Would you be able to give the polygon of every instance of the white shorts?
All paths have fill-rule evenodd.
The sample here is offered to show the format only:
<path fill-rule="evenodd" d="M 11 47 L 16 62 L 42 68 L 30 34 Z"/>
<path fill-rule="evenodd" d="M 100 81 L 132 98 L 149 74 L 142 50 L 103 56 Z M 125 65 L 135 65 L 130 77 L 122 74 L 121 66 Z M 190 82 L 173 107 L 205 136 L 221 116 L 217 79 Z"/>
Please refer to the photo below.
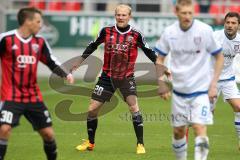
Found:
<path fill-rule="evenodd" d="M 221 92 L 223 95 L 224 100 L 225 100 L 237 98 L 240 98 L 240 94 L 239 90 L 235 81 L 231 80 L 232 81 L 223 81 L 218 82 L 218 87 L 217 85 L 218 91 L 218 96 Z"/>
<path fill-rule="evenodd" d="M 171 113 L 172 119 L 171 123 L 173 127 L 188 126 L 186 125 L 197 124 L 208 125 L 213 124 L 213 116 L 211 111 L 209 99 L 208 94 L 203 94 L 195 97 L 187 98 L 179 96 L 173 93 L 172 102 L 172 109 Z"/>
<path fill-rule="evenodd" d="M 234 80 L 230 80 L 232 81 L 222 81 L 218 82 L 217 86 L 218 92 L 218 98 L 222 92 L 224 102 L 229 99 L 231 99 L 240 98 L 240 93 L 236 83 Z M 214 110 L 216 106 L 217 98 L 213 104 L 211 104 L 212 111 L 213 110 Z"/>

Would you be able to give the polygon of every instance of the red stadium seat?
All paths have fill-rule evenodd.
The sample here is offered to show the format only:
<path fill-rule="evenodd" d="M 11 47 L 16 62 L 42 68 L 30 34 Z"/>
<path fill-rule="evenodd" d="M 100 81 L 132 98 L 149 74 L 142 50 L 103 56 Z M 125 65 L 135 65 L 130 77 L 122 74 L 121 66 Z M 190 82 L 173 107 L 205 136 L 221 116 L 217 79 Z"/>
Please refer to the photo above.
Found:
<path fill-rule="evenodd" d="M 198 3 L 195 3 L 194 6 L 194 10 L 195 14 L 199 14 L 200 12 L 200 7 Z"/>
<path fill-rule="evenodd" d="M 236 6 L 237 5 L 232 5 L 230 6 L 229 7 L 229 11 L 233 12 L 237 12 L 240 13 L 240 5 Z"/>
<path fill-rule="evenodd" d="M 212 4 L 210 7 L 209 12 L 209 13 L 214 15 L 219 14 L 224 14 L 226 9 L 227 8 L 223 5 Z"/>
<path fill-rule="evenodd" d="M 51 11 L 62 11 L 63 9 L 63 2 L 62 4 L 61 0 L 52 0 L 48 2 L 48 4 L 47 9 Z"/>
<path fill-rule="evenodd" d="M 70 1 L 65 3 L 65 8 L 63 8 L 67 11 L 80 11 L 81 10 L 81 6 L 82 7 L 80 2 Z"/>
<path fill-rule="evenodd" d="M 30 0 L 28 6 L 35 7 L 39 9 L 40 9 L 44 10 L 46 6 L 45 4 L 45 0 Z"/>

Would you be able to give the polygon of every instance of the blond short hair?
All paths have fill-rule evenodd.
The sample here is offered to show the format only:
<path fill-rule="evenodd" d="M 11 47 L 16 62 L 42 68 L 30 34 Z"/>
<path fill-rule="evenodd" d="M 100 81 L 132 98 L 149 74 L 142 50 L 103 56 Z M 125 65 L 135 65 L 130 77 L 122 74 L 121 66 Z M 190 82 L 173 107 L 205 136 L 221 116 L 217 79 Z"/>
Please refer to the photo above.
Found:
<path fill-rule="evenodd" d="M 129 15 L 131 15 L 131 10 L 132 10 L 130 6 L 126 4 L 120 4 L 116 7 L 115 12 L 115 16 L 117 14 L 117 10 L 120 8 L 127 8 L 129 11 Z"/>
<path fill-rule="evenodd" d="M 177 0 L 176 6 L 176 10 L 180 10 L 178 9 L 182 6 L 189 6 L 193 5 L 193 1 L 191 0 Z"/>

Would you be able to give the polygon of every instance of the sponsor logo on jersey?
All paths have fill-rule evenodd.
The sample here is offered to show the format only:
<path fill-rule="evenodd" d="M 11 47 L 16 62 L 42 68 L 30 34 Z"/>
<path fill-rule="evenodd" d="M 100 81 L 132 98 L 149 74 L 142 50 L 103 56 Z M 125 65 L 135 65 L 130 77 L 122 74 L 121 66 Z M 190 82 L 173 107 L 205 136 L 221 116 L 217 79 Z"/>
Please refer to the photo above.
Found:
<path fill-rule="evenodd" d="M 125 51 L 124 52 L 128 51 L 129 48 L 128 45 L 124 44 L 114 44 L 108 43 L 107 46 L 107 50 L 110 51 L 115 51 L 113 52 L 117 53 L 121 51 Z"/>
<path fill-rule="evenodd" d="M 133 38 L 132 36 L 128 36 L 127 39 L 128 42 L 130 42 L 134 39 Z"/>
<path fill-rule="evenodd" d="M 18 66 L 20 68 L 25 68 L 27 64 L 35 64 L 36 62 L 36 58 L 34 56 L 24 55 L 20 55 L 18 56 L 17 57 L 17 62 L 19 63 Z"/>
<path fill-rule="evenodd" d="M 110 38 L 112 41 L 114 38 L 113 34 Z"/>
<path fill-rule="evenodd" d="M 194 37 L 194 43 L 195 45 L 199 45 L 201 42 L 201 37 Z"/>
<path fill-rule="evenodd" d="M 17 50 L 18 48 L 18 47 L 15 43 L 12 47 L 12 50 Z"/>
<path fill-rule="evenodd" d="M 32 47 L 33 51 L 37 53 L 39 50 L 39 45 L 37 44 L 32 44 Z"/>
<path fill-rule="evenodd" d="M 239 45 L 234 45 L 234 51 L 238 53 L 240 52 L 240 45 L 238 44 Z"/>

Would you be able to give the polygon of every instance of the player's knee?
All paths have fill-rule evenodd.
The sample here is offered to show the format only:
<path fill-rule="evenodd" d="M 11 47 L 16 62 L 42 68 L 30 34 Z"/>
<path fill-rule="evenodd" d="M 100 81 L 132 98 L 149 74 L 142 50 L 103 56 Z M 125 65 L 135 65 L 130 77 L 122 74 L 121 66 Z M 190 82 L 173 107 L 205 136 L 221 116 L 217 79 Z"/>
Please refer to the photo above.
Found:
<path fill-rule="evenodd" d="M 13 128 L 9 125 L 1 125 L 0 128 L 0 138 L 8 138 L 11 132 L 11 128 Z"/>
<path fill-rule="evenodd" d="M 174 128 L 173 132 L 175 140 L 176 139 L 182 139 L 185 135 L 185 127 L 178 127 Z"/>
<path fill-rule="evenodd" d="M 206 136 L 207 134 L 207 127 L 204 125 L 194 124 L 196 125 L 192 125 L 193 131 L 194 129 L 194 134 L 197 136 Z"/>
<path fill-rule="evenodd" d="M 88 113 L 88 117 L 95 118 L 98 116 L 98 110 L 96 109 L 92 110 L 89 110 Z"/>
<path fill-rule="evenodd" d="M 90 103 L 88 111 L 88 117 L 92 117 L 93 118 L 97 117 L 98 114 L 100 109 L 103 104 L 104 103 L 95 100 L 91 100 Z"/>
<path fill-rule="evenodd" d="M 134 113 L 139 111 L 139 109 L 138 105 L 132 105 L 134 106 L 129 106 L 129 109 L 131 113 Z"/>
<path fill-rule="evenodd" d="M 45 128 L 47 129 L 43 129 L 39 131 L 39 132 L 41 136 L 44 141 L 50 141 L 54 140 L 54 133 L 52 128 Z"/>
<path fill-rule="evenodd" d="M 46 132 L 48 133 L 44 133 L 42 136 L 42 138 L 46 141 L 50 141 L 54 140 L 54 134 L 49 132 L 50 133 Z"/>
<path fill-rule="evenodd" d="M 235 106 L 234 107 L 234 112 L 240 112 L 240 104 L 239 104 Z"/>

